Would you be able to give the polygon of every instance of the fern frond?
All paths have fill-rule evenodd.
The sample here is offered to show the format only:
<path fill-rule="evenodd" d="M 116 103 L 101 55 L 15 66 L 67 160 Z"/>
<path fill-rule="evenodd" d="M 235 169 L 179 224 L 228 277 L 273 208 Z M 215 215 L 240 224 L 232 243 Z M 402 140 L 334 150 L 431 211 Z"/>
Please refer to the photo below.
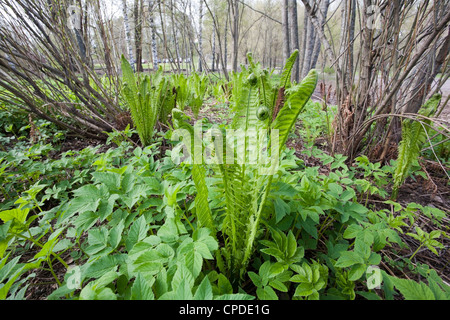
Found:
<path fill-rule="evenodd" d="M 272 130 L 278 130 L 280 141 L 280 148 L 284 148 L 289 134 L 296 122 L 299 116 L 314 92 L 317 85 L 318 75 L 316 70 L 311 70 L 305 79 L 298 85 L 290 89 L 290 93 L 288 97 L 285 105 L 281 110 L 272 125 Z"/>
<path fill-rule="evenodd" d="M 398 157 L 394 174 L 394 182 L 392 194 L 392 199 L 396 199 L 398 196 L 399 189 L 403 184 L 407 177 L 409 176 L 411 168 L 415 160 L 417 160 L 420 155 L 421 149 L 427 140 L 427 133 L 429 130 L 430 120 L 415 121 L 409 119 L 402 122 L 402 140 L 399 145 L 398 150 Z M 421 115 L 429 117 L 436 112 L 438 106 L 441 100 L 442 96 L 438 94 L 434 95 L 430 100 L 428 100 L 418 113 Z"/>
<path fill-rule="evenodd" d="M 159 92 L 155 90 L 151 90 L 150 76 L 146 75 L 142 78 L 136 77 L 129 62 L 128 62 L 123 55 L 121 60 L 123 76 L 123 87 L 122 92 L 130 111 L 133 122 L 139 135 L 141 141 L 144 146 L 148 146 L 151 142 L 155 125 L 158 118 L 159 110 L 159 100 L 154 98 L 158 96 Z"/>
<path fill-rule="evenodd" d="M 297 50 L 295 50 L 286 62 L 286 63 L 281 75 L 280 86 L 280 88 L 288 88 L 289 86 L 293 68 L 300 52 Z"/>

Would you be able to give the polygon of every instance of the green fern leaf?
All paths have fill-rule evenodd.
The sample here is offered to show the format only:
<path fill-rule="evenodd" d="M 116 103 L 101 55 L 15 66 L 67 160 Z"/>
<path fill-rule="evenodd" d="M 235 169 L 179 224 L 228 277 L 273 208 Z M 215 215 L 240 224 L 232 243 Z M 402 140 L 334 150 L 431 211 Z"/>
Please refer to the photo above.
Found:
<path fill-rule="evenodd" d="M 415 160 L 417 160 L 420 155 L 421 149 L 427 140 L 427 135 L 431 121 L 426 119 L 421 122 L 417 121 L 408 120 L 402 121 L 402 140 L 399 145 L 398 152 L 399 154 L 394 174 L 394 182 L 392 194 L 392 199 L 396 199 L 400 188 L 410 173 L 411 168 Z M 420 109 L 419 114 L 428 117 L 432 116 L 436 111 L 443 96 L 436 94 Z"/>
<path fill-rule="evenodd" d="M 298 85 L 288 90 L 291 92 L 287 99 L 285 106 L 283 107 L 272 125 L 272 130 L 278 130 L 280 140 L 280 152 L 285 146 L 289 134 L 296 122 L 299 116 L 314 92 L 317 85 L 318 75 L 316 70 L 311 70 L 305 79 Z"/>
<path fill-rule="evenodd" d="M 299 50 L 295 50 L 292 54 L 288 59 L 282 72 L 282 74 L 280 82 L 280 87 L 287 88 L 289 86 L 293 68 L 297 59 L 299 54 Z"/>

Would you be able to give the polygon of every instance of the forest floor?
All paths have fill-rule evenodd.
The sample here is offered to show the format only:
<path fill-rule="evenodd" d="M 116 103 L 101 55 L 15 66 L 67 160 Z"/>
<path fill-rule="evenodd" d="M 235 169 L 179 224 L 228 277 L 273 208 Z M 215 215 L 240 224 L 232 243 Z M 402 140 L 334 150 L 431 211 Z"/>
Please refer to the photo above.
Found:
<path fill-rule="evenodd" d="M 400 190 L 397 202 L 406 208 L 409 204 L 414 202 L 423 206 L 434 207 L 450 213 L 450 188 L 446 172 L 450 168 L 444 168 L 436 162 L 423 159 L 423 164 L 429 179 L 427 180 L 420 177 L 408 178 Z M 442 241 L 446 249 L 440 251 L 442 256 L 438 257 L 426 249 L 421 250 L 414 258 L 414 263 L 420 263 L 432 267 L 446 283 L 450 285 L 450 251 L 450 239 L 446 238 Z M 84 139 L 69 135 L 57 155 L 53 153 L 52 158 L 58 158 L 59 154 L 69 151 L 80 151 L 87 147 L 93 147 L 100 146 L 98 153 L 103 153 L 114 147 L 95 140 Z M 306 146 L 301 139 L 288 140 L 288 146 L 295 149 L 295 155 L 304 162 L 307 167 L 319 167 L 319 173 L 326 175 L 331 172 L 330 167 L 322 164 L 320 160 L 304 153 Z M 222 105 L 212 102 L 201 110 L 198 118 L 194 117 L 188 108 L 186 112 L 194 120 L 206 118 L 212 123 L 222 124 L 227 117 L 227 110 Z M 36 286 L 29 293 L 27 299 L 42 299 L 57 288 L 50 286 Z M 401 262 L 402 258 L 411 255 L 410 250 L 396 246 L 394 251 L 384 251 L 383 254 L 393 260 Z M 376 197 L 369 197 L 366 204 L 374 210 L 379 210 L 389 208 L 384 202 L 389 199 L 383 199 Z M 420 275 L 407 273 L 405 271 L 391 270 L 385 263 L 383 267 L 393 275 L 394 273 L 399 276 L 421 281 Z M 427 217 L 420 216 L 417 223 L 426 231 L 432 228 L 432 223 Z M 446 106 L 440 118 L 450 121 L 450 106 Z M 450 81 L 447 81 L 442 90 L 445 98 L 450 94 Z M 315 146 L 328 153 L 326 145 L 319 138 Z M 319 84 L 318 88 L 312 99 L 319 102 L 322 95 Z M 55 271 L 62 279 L 65 272 L 63 266 L 56 266 Z M 52 274 L 41 274 L 35 279 L 51 279 Z M 418 244 L 410 243 L 411 238 L 404 237 L 410 247 L 414 247 Z M 331 94 L 329 103 L 332 104 L 335 98 Z M 450 227 L 450 222 L 447 217 L 444 222 Z M 385 189 L 389 194 L 391 190 L 389 186 Z M 327 87 L 332 83 L 325 80 Z"/>

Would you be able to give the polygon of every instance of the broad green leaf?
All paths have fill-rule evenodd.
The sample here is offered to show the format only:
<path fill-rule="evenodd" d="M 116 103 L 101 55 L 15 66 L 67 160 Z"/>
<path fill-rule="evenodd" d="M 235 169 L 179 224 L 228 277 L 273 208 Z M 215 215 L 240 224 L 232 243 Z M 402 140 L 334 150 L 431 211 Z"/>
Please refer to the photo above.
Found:
<path fill-rule="evenodd" d="M 142 254 L 135 260 L 129 265 L 129 270 L 131 267 L 131 272 L 136 273 L 145 273 L 149 275 L 155 275 L 160 272 L 163 267 L 163 259 L 158 251 L 153 249 L 153 250 L 146 251 Z"/>
<path fill-rule="evenodd" d="M 131 289 L 131 300 L 138 300 L 143 301 L 154 300 L 154 295 L 152 289 L 152 282 L 149 282 L 142 274 L 138 274 L 135 280 Z M 154 283 L 154 279 L 152 277 L 153 281 Z"/>
<path fill-rule="evenodd" d="M 9 276 L 23 266 L 18 264 L 19 259 L 20 261 L 21 256 L 17 256 L 7 263 L 6 263 L 8 258 L 9 257 L 3 258 L 0 264 L 0 283 L 4 282 Z"/>
<path fill-rule="evenodd" d="M 97 215 L 101 222 L 102 222 L 106 219 L 113 213 L 114 207 L 116 200 L 120 198 L 120 196 L 116 194 L 112 194 L 106 201 L 102 199 L 98 207 L 98 213 Z"/>
<path fill-rule="evenodd" d="M 257 274 L 253 272 L 249 272 L 248 275 L 252 281 L 255 286 L 258 287 L 262 287 L 264 285 L 261 277 Z"/>
<path fill-rule="evenodd" d="M 108 242 L 111 247 L 112 250 L 111 251 L 115 250 L 119 245 L 121 241 L 122 237 L 122 233 L 124 229 L 124 222 L 123 219 L 120 223 L 109 232 L 109 237 Z"/>
<path fill-rule="evenodd" d="M 110 172 L 94 172 L 93 174 L 92 172 L 93 180 L 96 182 L 102 183 L 107 187 L 109 191 L 114 191 L 119 189 L 121 185 L 121 175 L 116 173 Z"/>
<path fill-rule="evenodd" d="M 280 281 L 275 279 L 276 280 L 271 280 L 269 283 L 270 286 L 279 291 L 284 292 L 288 292 L 288 288 Z"/>
<path fill-rule="evenodd" d="M 206 276 L 198 287 L 194 296 L 194 300 L 199 300 L 204 301 L 209 300 L 213 300 L 213 294 L 212 287 L 207 276 Z"/>
<path fill-rule="evenodd" d="M 180 283 L 176 286 L 174 300 L 184 300 L 182 301 L 190 300 L 194 300 L 194 298 L 192 294 L 192 287 L 191 282 L 187 279 L 182 279 Z"/>
<path fill-rule="evenodd" d="M 148 231 L 150 227 L 149 226 L 146 222 L 145 216 L 141 216 L 140 218 L 135 221 L 134 221 L 129 230 L 127 239 L 126 240 L 126 247 L 128 251 L 130 251 L 134 245 L 140 241 L 141 241 L 146 238 Z"/>
<path fill-rule="evenodd" d="M 309 296 L 313 294 L 315 290 L 313 285 L 309 283 L 302 283 L 297 286 L 297 287 L 294 294 L 294 298 L 296 296 L 301 297 L 305 297 Z"/>
<path fill-rule="evenodd" d="M 287 255 L 289 258 L 294 256 L 296 254 L 297 250 L 297 242 L 295 237 L 291 230 L 290 230 L 288 234 L 287 241 Z"/>
<path fill-rule="evenodd" d="M 53 249 L 53 248 L 60 239 L 58 238 L 60 235 L 64 230 L 64 228 L 61 228 L 57 230 L 52 234 L 44 245 L 42 249 L 34 256 L 34 259 L 44 258 L 46 259 L 51 253 Z"/>
<path fill-rule="evenodd" d="M 269 286 L 266 286 L 262 288 L 257 288 L 256 292 L 259 299 L 260 300 L 266 301 L 271 300 L 278 300 L 278 297 L 275 291 Z"/>
<path fill-rule="evenodd" d="M 184 265 L 182 264 L 178 264 L 177 269 L 173 277 L 171 284 L 173 290 L 177 290 L 177 289 L 180 285 L 180 284 L 184 282 L 187 286 L 187 287 L 192 288 L 194 285 L 195 279 L 192 274 L 190 270 Z"/>
<path fill-rule="evenodd" d="M 229 280 L 223 274 L 219 274 L 218 279 L 218 283 L 217 287 L 218 291 L 218 295 L 232 294 L 233 292 L 233 288 Z"/>
<path fill-rule="evenodd" d="M 393 277 L 390 277 L 394 285 L 400 292 L 406 300 L 435 300 L 435 297 L 432 291 L 426 284 L 422 282 L 418 283 L 412 280 L 401 279 Z"/>
<path fill-rule="evenodd" d="M 117 255 L 105 255 L 90 263 L 89 263 L 87 267 L 83 273 L 83 278 L 88 279 L 97 279 L 101 277 L 112 270 L 116 270 L 117 266 L 119 266 L 125 262 L 127 256 L 123 254 Z"/>
<path fill-rule="evenodd" d="M 351 281 L 356 281 L 360 279 L 366 271 L 367 270 L 367 266 L 364 264 L 355 264 L 357 265 L 353 265 L 349 272 L 349 278 L 347 278 Z"/>
<path fill-rule="evenodd" d="M 88 232 L 88 238 L 89 246 L 85 249 L 86 253 L 92 256 L 93 255 L 98 253 L 104 249 L 108 246 L 108 231 L 106 227 L 103 227 L 99 228 L 93 229 Z"/>
<path fill-rule="evenodd" d="M 342 252 L 340 257 L 336 263 L 335 266 L 340 268 L 344 268 L 352 266 L 356 264 L 364 264 L 364 260 L 360 255 L 355 252 L 351 251 L 345 251 L 347 252 Z"/>

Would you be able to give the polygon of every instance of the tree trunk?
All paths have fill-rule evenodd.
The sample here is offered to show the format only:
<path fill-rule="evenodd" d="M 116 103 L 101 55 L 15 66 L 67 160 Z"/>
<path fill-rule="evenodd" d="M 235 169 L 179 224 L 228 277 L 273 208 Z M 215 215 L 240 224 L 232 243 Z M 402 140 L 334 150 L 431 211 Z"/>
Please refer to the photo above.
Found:
<path fill-rule="evenodd" d="M 226 71 L 228 67 L 228 28 L 229 20 L 229 16 L 227 13 L 226 18 L 227 16 L 226 20 L 224 34 L 224 45 L 223 64 L 223 69 Z M 230 7 L 228 2 L 227 7 L 227 12 L 229 12 L 229 9 Z"/>
<path fill-rule="evenodd" d="M 130 28 L 127 10 L 127 2 L 128 1 L 124 0 L 122 2 L 123 16 L 125 32 L 125 38 L 128 54 L 128 58 L 132 67 L 135 71 L 134 66 L 135 62 L 133 53 L 133 49 L 132 45 Z"/>
<path fill-rule="evenodd" d="M 292 0 L 282 0 L 282 32 L 283 46 L 283 50 L 284 60 L 288 59 L 291 53 L 290 42 L 290 38 L 289 17 L 289 2 Z"/>
<path fill-rule="evenodd" d="M 298 17 L 298 11 L 297 0 L 289 0 L 289 17 L 288 19 L 290 27 L 290 49 L 291 53 L 299 49 L 299 40 Z M 292 81 L 300 82 L 299 65 L 299 60 L 297 59 L 293 68 L 292 73 Z"/>
<path fill-rule="evenodd" d="M 134 5 L 134 11 L 135 33 L 135 40 L 136 62 L 136 71 L 139 72 L 143 72 L 143 66 L 142 62 L 143 58 L 142 53 L 143 55 L 142 42 L 142 24 L 143 4 L 142 0 L 135 0 Z"/>
<path fill-rule="evenodd" d="M 299 59 L 299 74 L 302 78 L 303 77 L 304 71 L 305 60 L 308 36 L 309 20 L 308 14 L 306 10 L 304 12 L 304 20 L 302 38 L 302 44 L 301 51 Z"/>
<path fill-rule="evenodd" d="M 174 13 L 175 8 L 173 0 L 171 0 L 170 3 L 171 4 L 170 8 L 170 12 L 172 29 L 172 34 L 176 57 L 175 58 L 175 63 L 179 72 L 181 72 L 180 57 L 181 59 L 180 52 L 177 34 L 178 34 L 175 22 Z"/>
<path fill-rule="evenodd" d="M 205 0 L 200 0 L 199 15 L 199 23 L 198 42 L 198 51 L 199 55 L 198 72 L 203 72 L 203 60 L 202 62 L 203 56 L 203 8 L 203 1 Z"/>
<path fill-rule="evenodd" d="M 240 20 L 239 4 L 239 0 L 227 0 L 229 1 L 231 10 L 230 10 L 232 17 L 231 31 L 233 44 L 232 45 L 233 48 L 232 53 L 232 67 L 234 72 L 237 72 L 238 68 L 239 48 L 240 26 L 239 20 Z"/>
<path fill-rule="evenodd" d="M 211 71 L 215 72 L 216 58 L 216 28 L 214 24 L 213 28 L 212 37 L 212 56 Z"/>
<path fill-rule="evenodd" d="M 320 37 L 316 36 L 313 53 L 312 54 L 312 60 L 310 65 L 310 69 L 315 69 L 316 67 L 319 56 L 321 49 L 321 44 Z M 320 18 L 322 26 L 322 31 L 324 31 L 324 29 L 327 17 L 329 5 L 330 5 L 330 0 L 321 0 L 320 10 L 321 12 L 321 16 Z"/>
<path fill-rule="evenodd" d="M 157 48 L 156 33 L 156 27 L 154 21 L 154 17 L 153 13 L 154 7 L 154 0 L 149 0 L 149 16 L 151 32 L 151 47 L 153 63 L 153 71 L 157 71 L 159 67 L 159 61 Z"/>

